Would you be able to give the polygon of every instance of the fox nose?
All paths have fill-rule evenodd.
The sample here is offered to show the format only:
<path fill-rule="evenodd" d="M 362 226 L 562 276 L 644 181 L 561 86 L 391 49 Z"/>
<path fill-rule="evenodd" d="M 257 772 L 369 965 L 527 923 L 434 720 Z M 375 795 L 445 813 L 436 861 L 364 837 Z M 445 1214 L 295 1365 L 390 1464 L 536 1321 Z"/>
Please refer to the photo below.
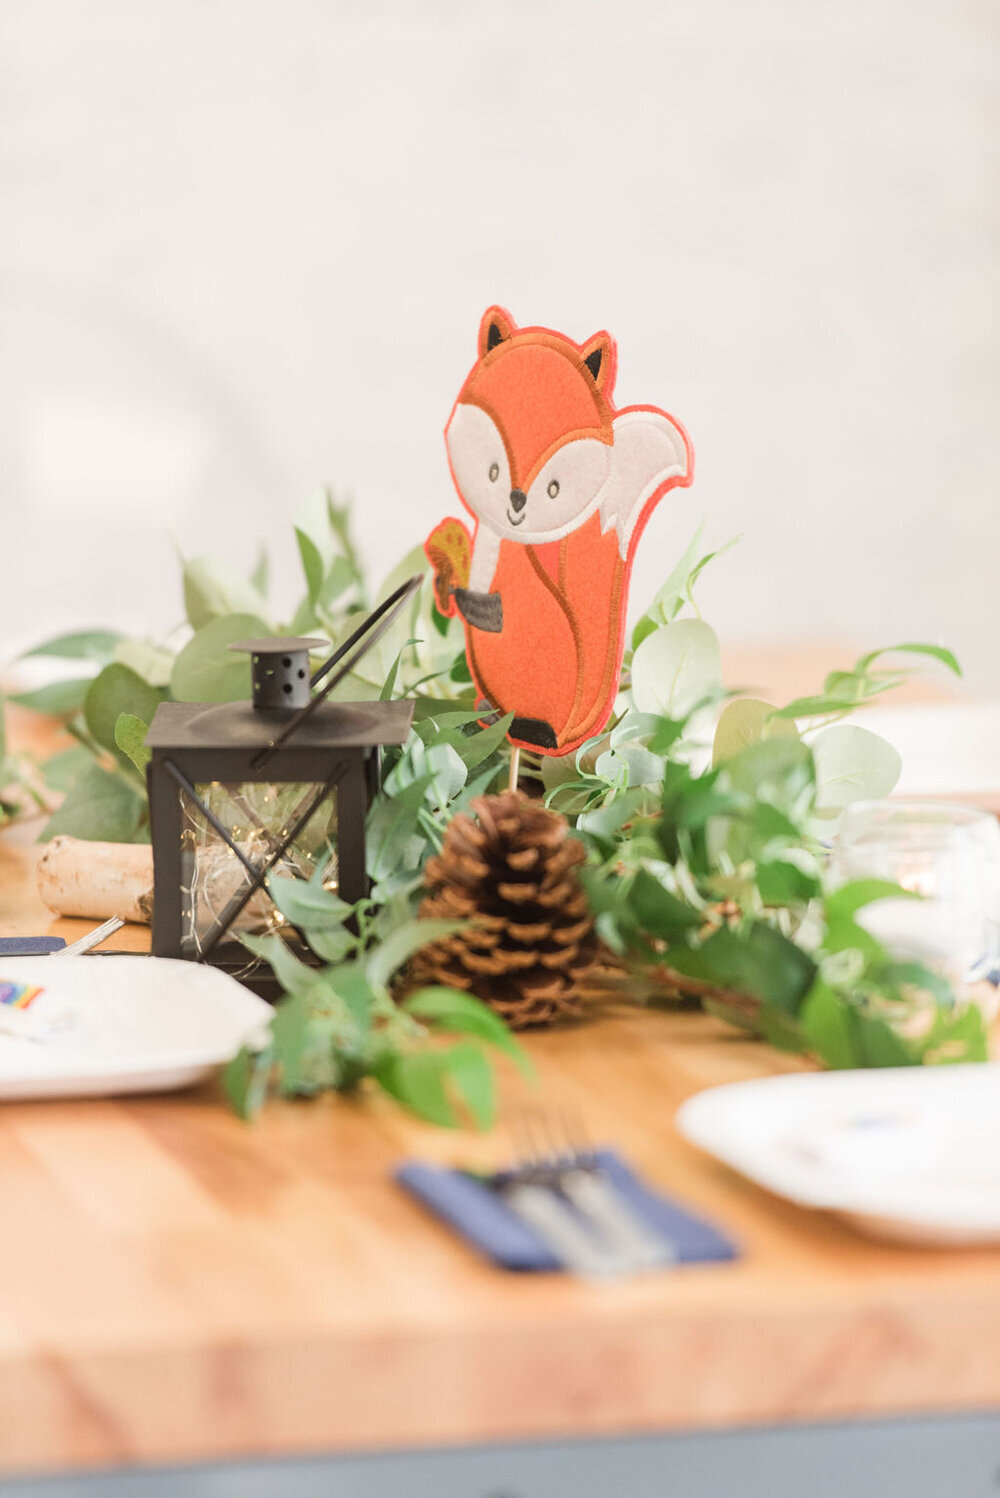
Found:
<path fill-rule="evenodd" d="M 515 513 L 520 513 L 523 509 L 527 501 L 527 496 L 521 489 L 512 489 L 510 493 L 510 501 Z"/>

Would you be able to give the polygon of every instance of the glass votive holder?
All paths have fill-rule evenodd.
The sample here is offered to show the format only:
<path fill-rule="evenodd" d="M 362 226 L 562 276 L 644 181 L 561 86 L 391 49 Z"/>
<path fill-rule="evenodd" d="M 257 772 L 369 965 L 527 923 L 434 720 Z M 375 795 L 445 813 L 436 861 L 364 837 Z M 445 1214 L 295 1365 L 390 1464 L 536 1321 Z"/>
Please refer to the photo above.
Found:
<path fill-rule="evenodd" d="M 844 811 L 830 857 L 830 878 L 834 888 L 850 880 L 872 878 L 889 880 L 918 895 L 921 899 L 889 898 L 876 901 L 859 911 L 858 921 L 881 943 L 895 962 L 919 962 L 948 981 L 958 1001 L 976 1003 L 990 1019 L 997 1013 L 1000 955 L 1000 824 L 992 814 L 968 806 L 943 802 L 885 801 L 855 803 Z"/>

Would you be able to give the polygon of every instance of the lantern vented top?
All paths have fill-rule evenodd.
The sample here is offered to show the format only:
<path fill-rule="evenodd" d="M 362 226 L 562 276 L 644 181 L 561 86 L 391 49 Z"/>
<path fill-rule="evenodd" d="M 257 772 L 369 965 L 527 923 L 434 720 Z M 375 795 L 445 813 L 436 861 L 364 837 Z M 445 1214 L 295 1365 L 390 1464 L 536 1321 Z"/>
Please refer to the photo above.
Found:
<path fill-rule="evenodd" d="M 329 649 L 328 642 L 319 638 L 274 636 L 239 641 L 231 644 L 229 649 L 250 654 L 252 667 L 252 700 L 254 708 L 261 710 L 298 710 L 307 705 L 311 699 L 309 657 L 310 650 Z"/>

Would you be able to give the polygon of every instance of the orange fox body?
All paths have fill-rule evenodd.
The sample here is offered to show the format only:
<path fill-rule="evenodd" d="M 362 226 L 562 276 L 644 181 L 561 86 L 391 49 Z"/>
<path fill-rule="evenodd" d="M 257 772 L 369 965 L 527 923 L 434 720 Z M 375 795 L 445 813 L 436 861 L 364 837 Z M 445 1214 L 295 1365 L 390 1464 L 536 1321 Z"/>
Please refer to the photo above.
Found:
<path fill-rule="evenodd" d="M 458 609 L 465 621 L 468 664 L 478 691 L 495 709 L 516 714 L 509 733 L 512 742 L 551 754 L 566 754 L 603 727 L 613 707 L 624 648 L 628 582 L 638 540 L 653 508 L 667 490 L 693 480 L 693 453 L 683 428 L 655 406 L 615 410 L 611 403 L 616 351 L 610 335 L 601 332 L 583 346 L 543 328 L 517 329 L 508 313 L 492 307 L 480 325 L 480 355 L 461 390 L 445 431 L 451 472 L 463 504 L 475 518 L 469 579 L 445 575 L 435 538 L 455 521 L 445 522 L 428 540 L 426 551 L 438 570 L 438 598 L 449 614 Z"/>

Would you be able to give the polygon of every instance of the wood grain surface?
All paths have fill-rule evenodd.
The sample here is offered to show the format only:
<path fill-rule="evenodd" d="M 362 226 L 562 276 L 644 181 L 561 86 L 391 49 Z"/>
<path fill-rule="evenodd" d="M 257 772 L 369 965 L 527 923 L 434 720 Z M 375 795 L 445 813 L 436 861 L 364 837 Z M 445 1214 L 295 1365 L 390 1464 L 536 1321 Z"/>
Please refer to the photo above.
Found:
<path fill-rule="evenodd" d="M 680 1101 L 704 1087 L 804 1066 L 701 1015 L 635 1012 L 528 1040 L 539 1074 L 534 1093 L 505 1071 L 503 1123 L 492 1135 L 450 1134 L 414 1123 L 380 1096 L 271 1105 L 253 1126 L 230 1115 L 214 1086 L 165 1098 L 0 1106 L 0 1471 L 317 1451 L 354 1450 L 1000 1407 L 1000 1251 L 915 1250 L 870 1243 L 832 1218 L 775 1200 L 685 1144 L 672 1123 Z M 743 1245 L 738 1263 L 685 1268 L 621 1286 L 593 1289 L 559 1276 L 508 1276 L 484 1264 L 394 1187 L 389 1172 L 404 1157 L 485 1165 L 505 1158 L 510 1119 L 532 1102 L 581 1110 L 593 1136 L 622 1150 L 650 1179 L 723 1224 Z M 54 930 L 74 938 L 88 923 L 50 923 L 34 892 L 31 827 L 0 836 L 0 934 Z M 114 942 L 141 948 L 149 933 L 132 927 Z"/>

